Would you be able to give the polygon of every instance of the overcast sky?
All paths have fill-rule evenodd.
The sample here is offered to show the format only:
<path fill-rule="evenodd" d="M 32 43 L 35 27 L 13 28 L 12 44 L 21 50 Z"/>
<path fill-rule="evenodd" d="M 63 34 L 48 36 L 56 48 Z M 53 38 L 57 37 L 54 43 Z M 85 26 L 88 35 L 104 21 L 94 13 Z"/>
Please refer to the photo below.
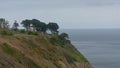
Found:
<path fill-rule="evenodd" d="M 13 20 L 18 20 L 16 21 L 20 22 L 25 19 L 31 19 L 35 18 L 40 20 L 41 21 L 48 23 L 49 22 L 55 22 L 59 24 L 62 29 L 65 28 L 75 28 L 73 29 L 82 28 L 120 28 L 120 0 L 0 0 L 0 16 L 1 18 L 5 18 L 7 20 L 11 23 L 15 21 Z"/>

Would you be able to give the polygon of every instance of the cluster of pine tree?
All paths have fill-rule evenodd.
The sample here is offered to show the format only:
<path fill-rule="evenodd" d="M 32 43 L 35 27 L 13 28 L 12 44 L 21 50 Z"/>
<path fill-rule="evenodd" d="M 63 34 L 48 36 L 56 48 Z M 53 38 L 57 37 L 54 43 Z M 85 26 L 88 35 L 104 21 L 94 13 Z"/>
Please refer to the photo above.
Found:
<path fill-rule="evenodd" d="M 13 24 L 12 28 L 9 27 L 9 22 L 3 18 L 0 18 L 0 29 L 4 29 L 2 30 L 7 29 L 9 29 L 7 30 L 11 29 L 15 31 L 20 31 L 20 29 L 18 29 L 18 28 L 20 24 L 25 28 L 24 31 L 29 33 L 30 35 L 30 32 L 34 32 L 45 33 L 43 34 L 47 33 L 48 29 L 52 34 L 57 34 L 58 36 L 59 31 L 58 32 L 59 26 L 57 23 L 51 22 L 50 21 L 47 25 L 45 22 L 40 21 L 36 19 L 31 19 L 33 20 L 26 19 L 21 22 L 22 23 L 17 23 L 16 19 L 15 22 Z M 68 40 L 68 38 L 69 38 L 67 33 L 62 33 L 59 35 L 60 37 L 60 39 L 64 40 Z M 3 34 L 8 32 L 4 31 L 3 30 Z"/>

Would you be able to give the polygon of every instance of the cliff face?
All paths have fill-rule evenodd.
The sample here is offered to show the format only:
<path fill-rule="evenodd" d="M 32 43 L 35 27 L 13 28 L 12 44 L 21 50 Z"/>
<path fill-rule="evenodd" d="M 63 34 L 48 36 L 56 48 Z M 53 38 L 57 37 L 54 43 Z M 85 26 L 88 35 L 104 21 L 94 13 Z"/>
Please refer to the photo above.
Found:
<path fill-rule="evenodd" d="M 0 68 L 92 68 L 91 64 L 86 60 L 86 58 L 76 50 L 72 44 L 64 42 L 61 41 L 57 36 L 53 35 L 41 35 L 37 36 L 27 35 L 16 35 L 14 36 L 6 36 L 0 37 Z"/>

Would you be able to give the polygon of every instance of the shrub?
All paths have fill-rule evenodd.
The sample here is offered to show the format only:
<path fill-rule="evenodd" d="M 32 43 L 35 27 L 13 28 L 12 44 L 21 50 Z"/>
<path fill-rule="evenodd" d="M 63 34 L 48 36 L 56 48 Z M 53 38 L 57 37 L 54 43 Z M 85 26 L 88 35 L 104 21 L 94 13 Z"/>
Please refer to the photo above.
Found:
<path fill-rule="evenodd" d="M 59 36 L 61 40 L 65 40 L 69 39 L 69 37 L 67 33 L 61 33 Z"/>
<path fill-rule="evenodd" d="M 28 31 L 28 35 L 38 35 L 38 32 Z"/>
<path fill-rule="evenodd" d="M 52 38 L 54 37 L 50 38 L 50 42 L 53 44 L 55 44 L 57 42 L 56 38 Z"/>
<path fill-rule="evenodd" d="M 25 33 L 26 32 L 25 29 L 21 29 L 20 31 L 19 29 L 20 33 Z"/>
<path fill-rule="evenodd" d="M 3 44 L 3 50 L 8 54 L 13 55 L 15 51 L 16 50 L 9 45 L 10 44 L 4 43 Z"/>
<path fill-rule="evenodd" d="M 13 32 L 10 30 L 2 30 L 1 33 L 3 35 L 13 35 Z"/>

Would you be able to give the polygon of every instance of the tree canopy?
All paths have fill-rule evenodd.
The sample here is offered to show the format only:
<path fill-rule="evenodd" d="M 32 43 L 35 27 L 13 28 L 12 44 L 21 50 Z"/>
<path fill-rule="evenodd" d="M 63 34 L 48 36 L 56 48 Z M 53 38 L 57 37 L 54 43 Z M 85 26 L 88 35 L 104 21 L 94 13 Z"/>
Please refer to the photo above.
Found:
<path fill-rule="evenodd" d="M 46 33 L 47 29 L 48 30 L 52 31 L 50 32 L 54 34 L 57 33 L 58 33 L 58 31 L 59 27 L 57 23 L 49 22 L 51 23 L 47 24 L 36 19 L 29 20 L 27 19 L 25 20 L 24 20 L 20 23 L 24 26 L 22 27 L 25 27 L 27 31 L 31 30 L 31 27 L 33 31 L 36 31 Z"/>
<path fill-rule="evenodd" d="M 18 30 L 19 25 L 15 19 L 15 22 L 13 24 L 13 28 L 15 31 Z"/>
<path fill-rule="evenodd" d="M 28 32 L 30 29 L 31 20 L 25 19 L 27 20 L 24 20 L 20 23 L 24 26 L 22 27 L 25 27 Z"/>
<path fill-rule="evenodd" d="M 26 20 L 22 20 L 21 24 L 25 29 L 25 31 L 32 31 L 46 33 L 48 31 L 49 31 L 53 34 L 58 34 L 59 30 L 58 32 L 59 26 L 58 24 L 54 22 L 49 22 L 47 25 L 46 23 L 41 21 L 37 19 L 24 19 Z M 5 18 L 0 18 L 0 28 L 8 28 L 9 27 L 8 23 L 9 22 L 4 19 Z M 15 22 L 13 24 L 12 29 L 16 31 L 18 29 L 19 25 L 19 23 L 17 23 L 16 19 Z"/>
<path fill-rule="evenodd" d="M 47 26 L 49 30 L 53 33 L 58 33 L 58 31 L 59 27 L 57 23 L 51 22 L 49 22 L 49 24 Z"/>
<path fill-rule="evenodd" d="M 62 33 L 61 32 L 60 37 L 63 41 L 64 39 L 67 40 L 69 39 L 69 37 L 67 33 Z"/>
<path fill-rule="evenodd" d="M 31 22 L 31 23 L 33 26 L 33 27 L 36 31 L 43 32 L 45 33 L 47 29 L 47 27 L 46 23 L 40 21 L 36 19 L 32 19 Z"/>

